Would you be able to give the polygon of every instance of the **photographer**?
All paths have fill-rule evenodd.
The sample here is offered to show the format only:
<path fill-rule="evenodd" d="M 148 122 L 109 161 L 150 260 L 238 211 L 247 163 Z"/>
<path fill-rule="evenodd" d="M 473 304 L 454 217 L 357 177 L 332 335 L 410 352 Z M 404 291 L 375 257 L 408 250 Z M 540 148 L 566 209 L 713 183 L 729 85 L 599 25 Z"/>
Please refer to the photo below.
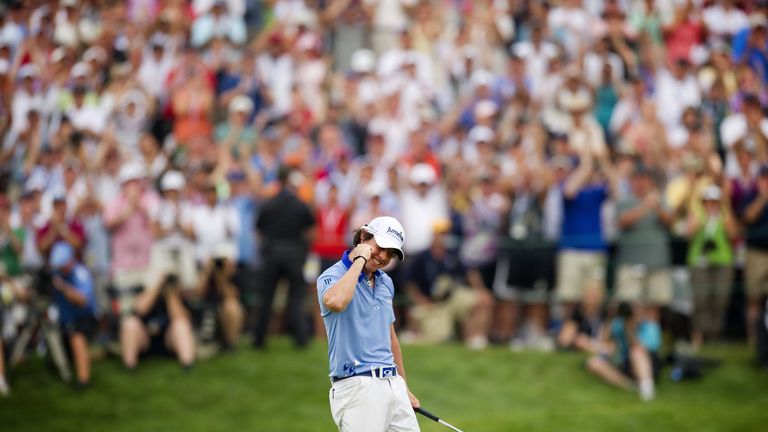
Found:
<path fill-rule="evenodd" d="M 613 352 L 603 351 L 591 357 L 587 362 L 587 367 L 589 371 L 611 384 L 627 390 L 633 391 L 637 390 L 642 400 L 649 401 L 655 397 L 655 378 L 658 374 L 659 363 L 658 352 L 661 346 L 661 330 L 657 323 L 640 319 L 628 303 L 619 303 L 617 315 L 611 322 L 602 344 L 605 347 L 614 347 Z"/>
<path fill-rule="evenodd" d="M 699 348 L 705 339 L 716 339 L 722 330 L 725 312 L 730 298 L 733 270 L 733 253 L 730 241 L 736 236 L 737 228 L 729 205 L 724 205 L 721 198 L 721 191 L 718 186 L 710 185 L 703 190 L 702 199 L 704 209 L 702 213 L 693 212 L 689 215 L 688 230 L 690 241 L 688 252 L 688 264 L 691 270 L 691 282 L 693 293 L 694 305 L 692 342 L 695 348 Z"/>
<path fill-rule="evenodd" d="M 223 347 L 228 350 L 234 347 L 242 331 L 244 318 L 244 310 L 240 301 L 237 288 L 233 281 L 236 270 L 236 265 L 231 248 L 227 247 L 219 247 L 215 252 L 213 258 L 204 265 L 199 279 L 196 293 L 206 304 L 215 306 L 217 317 L 221 327 L 220 333 L 223 340 Z"/>
<path fill-rule="evenodd" d="M 74 249 L 71 244 L 60 240 L 52 247 L 49 264 L 53 273 L 52 277 L 53 299 L 58 311 L 60 325 L 67 337 L 74 361 L 77 380 L 76 385 L 82 388 L 88 386 L 90 382 L 90 362 L 88 340 L 94 328 L 96 303 L 91 275 L 87 269 L 77 260 Z"/>
<path fill-rule="evenodd" d="M 139 354 L 144 353 L 155 353 L 159 354 L 174 353 L 184 369 L 188 371 L 195 359 L 196 346 L 194 334 L 188 310 L 182 300 L 179 289 L 179 281 L 176 276 L 171 274 L 158 283 L 151 285 L 142 292 L 136 299 L 130 314 L 121 321 L 120 337 L 123 363 L 130 370 L 134 370 L 138 364 Z"/>

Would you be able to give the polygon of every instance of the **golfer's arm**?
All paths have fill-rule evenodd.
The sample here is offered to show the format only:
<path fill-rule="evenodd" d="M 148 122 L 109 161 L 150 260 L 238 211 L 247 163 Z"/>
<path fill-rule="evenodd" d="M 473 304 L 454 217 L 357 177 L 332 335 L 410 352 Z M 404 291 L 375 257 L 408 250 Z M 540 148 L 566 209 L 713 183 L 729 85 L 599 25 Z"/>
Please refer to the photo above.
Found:
<path fill-rule="evenodd" d="M 330 287 L 325 293 L 322 300 L 325 307 L 334 312 L 343 312 L 351 301 L 354 295 L 358 278 L 365 264 L 365 260 L 354 260 L 348 271 L 339 279 L 337 283 Z"/>
<path fill-rule="evenodd" d="M 407 384 L 407 380 L 403 362 L 402 352 L 400 346 L 398 338 L 393 325 L 391 325 L 390 329 L 391 347 L 395 363 L 397 367 L 397 372 L 403 379 Z"/>

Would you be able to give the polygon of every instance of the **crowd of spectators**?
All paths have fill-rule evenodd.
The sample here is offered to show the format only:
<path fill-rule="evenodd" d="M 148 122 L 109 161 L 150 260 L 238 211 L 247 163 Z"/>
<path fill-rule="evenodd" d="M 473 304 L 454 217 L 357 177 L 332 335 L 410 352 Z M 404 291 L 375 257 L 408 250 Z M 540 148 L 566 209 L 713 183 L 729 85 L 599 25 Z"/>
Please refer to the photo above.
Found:
<path fill-rule="evenodd" d="M 589 369 L 628 389 L 631 384 L 612 375 L 614 365 L 636 373 L 644 397 L 652 397 L 647 354 L 660 349 L 660 325 L 695 348 L 721 336 L 729 302 L 742 292 L 743 332 L 753 344 L 761 297 L 768 292 L 768 3 L 763 0 L 60 0 L 13 0 L 0 10 L 0 250 L 4 355 L 0 355 L 0 393 L 8 393 L 3 359 L 31 315 L 32 298 L 54 290 L 54 303 L 89 311 L 95 322 L 86 324 L 78 314 L 59 314 L 76 358 L 86 337 L 120 340 L 123 363 L 134 369 L 143 350 L 172 351 L 186 368 L 193 364 L 199 342 L 208 336 L 232 348 L 258 309 L 264 233 L 257 233 L 259 211 L 281 189 L 280 172 L 293 193 L 313 210 L 315 227 L 303 276 L 310 282 L 348 247 L 352 231 L 378 215 L 395 215 L 406 229 L 405 260 L 391 271 L 398 289 L 398 325 L 408 342 L 449 340 L 457 323 L 468 346 L 481 350 L 490 342 L 548 349 L 556 344 L 595 353 Z M 88 385 L 89 369 L 75 358 L 78 383 Z M 613 359 L 604 352 L 611 339 L 621 342 Z M 309 295 L 305 312 L 317 313 Z M 565 330 L 553 338 L 553 322 Z"/>

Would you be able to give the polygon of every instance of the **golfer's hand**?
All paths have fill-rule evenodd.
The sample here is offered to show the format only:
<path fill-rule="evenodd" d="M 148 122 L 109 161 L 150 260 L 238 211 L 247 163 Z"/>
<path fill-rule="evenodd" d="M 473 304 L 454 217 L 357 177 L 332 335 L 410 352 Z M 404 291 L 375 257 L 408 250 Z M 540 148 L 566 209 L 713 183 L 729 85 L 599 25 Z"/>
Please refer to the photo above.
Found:
<path fill-rule="evenodd" d="M 415 408 L 419 408 L 420 406 L 420 401 L 409 391 L 408 390 L 408 394 L 412 407 Z"/>
<path fill-rule="evenodd" d="M 352 250 L 349 256 L 350 260 L 354 260 L 356 257 L 361 256 L 367 260 L 365 261 L 370 261 L 372 252 L 373 252 L 373 248 L 366 244 L 360 243 Z"/>

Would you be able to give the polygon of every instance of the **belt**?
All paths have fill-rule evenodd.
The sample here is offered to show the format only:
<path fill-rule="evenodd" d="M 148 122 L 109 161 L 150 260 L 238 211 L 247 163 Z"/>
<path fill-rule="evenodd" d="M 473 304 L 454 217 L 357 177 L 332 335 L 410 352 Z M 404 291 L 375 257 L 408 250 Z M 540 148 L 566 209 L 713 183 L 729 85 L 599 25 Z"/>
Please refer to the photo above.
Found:
<path fill-rule="evenodd" d="M 349 378 L 360 376 L 367 376 L 376 378 L 381 379 L 388 379 L 397 376 L 397 369 L 394 365 L 390 367 L 384 367 L 374 368 L 368 371 L 356 373 L 354 374 L 342 377 L 332 377 L 331 380 L 333 383 Z"/>

